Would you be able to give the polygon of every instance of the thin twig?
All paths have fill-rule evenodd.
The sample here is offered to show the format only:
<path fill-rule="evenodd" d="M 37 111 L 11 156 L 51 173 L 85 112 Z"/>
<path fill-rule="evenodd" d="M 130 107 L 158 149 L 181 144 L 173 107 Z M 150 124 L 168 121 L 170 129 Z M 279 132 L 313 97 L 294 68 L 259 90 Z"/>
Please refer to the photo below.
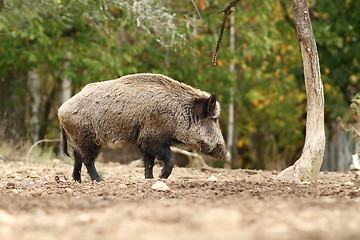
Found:
<path fill-rule="evenodd" d="M 25 157 L 24 161 L 27 162 L 28 162 L 29 158 L 30 155 L 34 148 L 39 144 L 45 142 L 59 142 L 62 140 L 60 139 L 44 139 L 40 140 L 34 143 L 30 148 Z"/>
<path fill-rule="evenodd" d="M 201 20 L 203 20 L 199 10 L 195 2 L 193 1 L 195 0 L 191 0 L 194 6 L 194 8 L 195 8 L 198 15 Z"/>
<path fill-rule="evenodd" d="M 174 152 L 182 154 L 187 156 L 188 157 L 198 158 L 202 158 L 201 155 L 200 155 L 197 153 L 191 152 L 175 147 L 171 147 L 172 152 Z"/>
<path fill-rule="evenodd" d="M 202 156 L 197 153 L 190 152 L 176 147 L 171 147 L 172 152 L 177 153 L 183 154 L 184 155 L 188 157 L 189 162 L 187 166 L 190 167 L 194 167 L 196 168 L 200 166 L 202 168 L 208 168 L 208 167 L 204 160 Z"/>
<path fill-rule="evenodd" d="M 281 0 L 280 3 L 282 10 L 283 10 L 286 21 L 295 29 L 295 26 L 294 19 L 291 18 L 287 10 L 287 5 L 285 4 L 287 4 L 285 0 Z"/>
<path fill-rule="evenodd" d="M 215 50 L 213 54 L 212 61 L 212 67 L 215 67 L 216 65 L 216 60 L 217 56 L 223 36 L 224 31 L 227 20 L 229 16 L 232 12 L 231 8 L 235 6 L 237 2 L 241 1 L 239 0 L 232 0 L 227 6 L 226 8 L 218 12 L 218 14 L 223 13 L 225 13 L 224 14 L 220 30 L 219 38 L 218 38 Z"/>
<path fill-rule="evenodd" d="M 352 125 L 354 124 L 350 124 L 346 125 L 340 120 L 339 122 L 341 127 L 345 130 L 345 131 L 350 132 L 356 135 L 356 137 L 360 137 L 360 133 L 357 129 L 357 128 Z"/>

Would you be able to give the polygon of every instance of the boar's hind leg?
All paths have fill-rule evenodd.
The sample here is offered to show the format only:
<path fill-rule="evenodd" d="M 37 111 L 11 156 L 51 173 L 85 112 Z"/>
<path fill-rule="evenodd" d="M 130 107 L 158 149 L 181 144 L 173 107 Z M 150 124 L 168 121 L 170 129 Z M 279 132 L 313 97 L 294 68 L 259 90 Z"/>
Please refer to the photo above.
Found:
<path fill-rule="evenodd" d="M 91 142 L 89 142 L 87 143 L 82 145 L 81 148 L 81 154 L 82 152 L 84 156 L 82 156 L 82 161 L 87 169 L 89 175 L 92 181 L 98 181 L 96 182 L 102 181 L 95 167 L 95 160 L 98 155 L 100 151 L 101 147 Z M 75 170 L 75 164 L 74 166 L 74 172 Z M 75 163 L 76 165 L 76 160 Z"/>
<path fill-rule="evenodd" d="M 165 146 L 157 149 L 156 155 L 159 160 L 163 161 L 163 167 L 161 171 L 160 178 L 168 178 L 170 175 L 175 163 L 173 158 L 172 160 L 172 153 L 169 146 Z"/>
<path fill-rule="evenodd" d="M 82 158 L 80 154 L 77 150 L 74 150 L 74 162 L 73 175 L 73 179 L 78 182 L 81 182 L 81 174 L 82 162 Z"/>
<path fill-rule="evenodd" d="M 149 179 L 154 178 L 153 175 L 153 168 L 154 164 L 155 156 L 149 153 L 145 152 L 143 159 L 144 163 L 145 171 L 145 179 Z"/>

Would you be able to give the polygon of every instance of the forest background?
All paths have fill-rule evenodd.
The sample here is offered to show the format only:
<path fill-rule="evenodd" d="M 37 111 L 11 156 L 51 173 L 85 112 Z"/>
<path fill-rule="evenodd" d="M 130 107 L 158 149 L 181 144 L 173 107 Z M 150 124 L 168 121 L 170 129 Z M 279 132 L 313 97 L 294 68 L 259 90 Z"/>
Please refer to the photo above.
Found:
<path fill-rule="evenodd" d="M 4 158 L 15 158 L 14 149 L 20 149 L 42 139 L 58 139 L 60 134 L 56 112 L 61 103 L 77 92 L 87 83 L 117 78 L 127 74 L 143 72 L 161 73 L 206 91 L 216 93 L 222 105 L 221 126 L 226 140 L 230 129 L 233 143 L 231 167 L 235 168 L 282 169 L 291 164 L 300 156 L 303 145 L 305 132 L 306 98 L 301 57 L 293 21 L 291 1 L 279 0 L 245 0 L 238 3 L 226 29 L 216 67 L 211 68 L 211 59 L 216 43 L 222 18 L 218 12 L 230 2 L 225 0 L 158 1 L 154 0 L 54 0 L 50 1 L 0 0 L 0 155 Z M 349 133 L 342 130 L 339 118 L 346 120 L 350 99 L 360 90 L 360 63 L 358 58 L 360 51 L 360 0 L 314 0 L 309 2 L 311 19 L 317 44 L 325 93 L 325 117 L 327 144 L 323 170 L 343 170 L 349 167 L 354 150 L 354 141 Z M 53 152 L 58 152 L 59 144 L 50 143 L 41 146 Z M 231 121 L 230 109 L 234 109 L 234 129 L 228 128 Z M 213 166 L 221 167 L 224 163 L 216 161 Z"/>

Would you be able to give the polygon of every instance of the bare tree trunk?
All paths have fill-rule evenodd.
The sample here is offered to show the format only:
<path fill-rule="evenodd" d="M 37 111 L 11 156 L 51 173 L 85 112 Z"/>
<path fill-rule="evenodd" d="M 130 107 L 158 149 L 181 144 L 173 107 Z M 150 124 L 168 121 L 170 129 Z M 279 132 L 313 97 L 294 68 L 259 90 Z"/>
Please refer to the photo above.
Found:
<path fill-rule="evenodd" d="M 45 139 L 48 129 L 50 122 L 50 116 L 53 110 L 55 100 L 58 87 L 58 80 L 59 79 L 55 78 L 53 84 L 53 86 L 49 87 L 51 89 L 46 98 L 43 99 L 42 109 L 41 122 L 39 132 L 39 139 Z"/>
<path fill-rule="evenodd" d="M 71 83 L 70 79 L 67 78 L 69 77 L 64 77 L 61 82 L 61 102 L 63 103 L 69 99 L 71 98 L 71 93 L 72 95 L 71 88 Z M 68 61 L 66 61 L 64 65 L 64 70 L 68 69 L 70 66 L 70 62 Z M 66 57 L 70 59 L 72 54 L 70 53 L 72 52 L 68 52 Z"/>
<path fill-rule="evenodd" d="M 4 81 L 0 81 L 0 95 L 2 100 L 0 102 L 0 128 L 3 140 L 18 139 L 26 136 L 26 113 L 28 105 L 28 102 L 24 96 L 20 94 L 16 94 L 14 93 L 20 90 L 27 89 L 27 73 L 20 72 L 10 74 L 8 78 Z"/>
<path fill-rule="evenodd" d="M 61 102 L 63 103 L 69 99 L 71 98 L 71 83 L 69 79 L 65 78 L 63 78 L 61 84 Z"/>
<path fill-rule="evenodd" d="M 280 173 L 277 177 L 279 179 L 285 179 L 305 181 L 308 180 L 312 181 L 316 179 L 320 170 L 323 160 L 325 149 L 324 111 L 324 100 L 323 85 L 321 79 L 319 62 L 316 44 L 313 33 L 312 26 L 310 20 L 309 11 L 306 0 L 293 0 L 294 17 L 297 35 L 300 43 L 301 52 L 303 63 L 304 74 L 307 96 L 307 111 L 306 132 L 305 143 L 301 157 L 291 166 Z"/>
<path fill-rule="evenodd" d="M 30 103 L 30 124 L 29 133 L 32 141 L 35 142 L 39 140 L 40 120 L 40 115 L 41 93 L 41 85 L 39 76 L 36 69 L 32 71 L 28 72 L 27 83 L 28 88 L 30 93 L 31 102 Z"/>
<path fill-rule="evenodd" d="M 226 160 L 225 164 L 225 168 L 230 168 L 235 164 L 231 164 L 237 159 L 234 159 L 233 149 L 234 147 L 234 141 L 235 119 L 235 111 L 234 90 L 235 86 L 233 86 L 229 89 L 230 99 L 228 110 L 229 111 L 228 118 L 227 142 L 228 151 L 230 154 L 230 158 Z M 230 50 L 231 54 L 235 54 L 235 15 L 233 15 L 230 19 Z M 230 63 L 229 69 L 231 76 L 235 78 L 235 64 L 233 60 Z"/>

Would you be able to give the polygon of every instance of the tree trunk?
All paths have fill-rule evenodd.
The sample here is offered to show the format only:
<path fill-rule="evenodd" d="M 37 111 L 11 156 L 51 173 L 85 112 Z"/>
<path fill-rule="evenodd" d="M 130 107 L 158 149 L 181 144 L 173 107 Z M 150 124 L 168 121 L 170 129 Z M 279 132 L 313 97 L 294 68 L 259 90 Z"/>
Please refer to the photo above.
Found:
<path fill-rule="evenodd" d="M 235 86 L 233 86 L 229 89 L 230 99 L 228 110 L 229 111 L 228 118 L 227 140 L 227 143 L 228 151 L 230 154 L 230 158 L 226 160 L 225 164 L 225 168 L 230 168 L 234 165 L 234 161 L 236 161 L 235 156 L 233 149 L 235 144 L 234 143 L 235 121 L 235 109 L 234 90 Z M 235 16 L 233 13 L 233 15 L 230 19 L 230 50 L 231 54 L 235 54 Z M 235 64 L 234 60 L 231 60 L 229 68 L 230 73 L 232 77 L 236 78 L 235 69 Z"/>
<path fill-rule="evenodd" d="M 25 94 L 18 94 L 20 93 L 24 93 L 24 89 L 27 89 L 26 82 L 27 74 L 22 72 L 17 72 L 9 75 L 4 81 L 0 81 L 0 95 L 2 99 L 0 102 L 0 134 L 3 134 L 2 140 L 12 140 L 22 138 L 26 136 L 26 112 L 28 104 Z"/>
<path fill-rule="evenodd" d="M 58 79 L 55 78 L 53 85 L 51 89 L 50 94 L 46 94 L 49 96 L 45 99 L 45 104 L 43 104 L 43 110 L 40 127 L 39 132 L 39 139 L 45 139 L 48 129 L 49 125 L 51 121 L 50 117 L 53 109 L 56 95 L 58 87 Z"/>
<path fill-rule="evenodd" d="M 70 79 L 66 76 L 61 79 L 61 103 L 63 103 L 69 99 L 71 98 L 72 91 L 71 87 L 71 83 Z M 70 66 L 70 62 L 71 61 L 67 60 L 64 65 L 64 70 L 67 70 Z M 67 57 L 69 60 L 72 56 L 72 53 L 70 52 L 67 53 Z"/>
<path fill-rule="evenodd" d="M 277 177 L 279 179 L 284 179 L 306 181 L 312 181 L 316 179 L 320 170 L 323 160 L 325 149 L 324 111 L 324 100 L 323 85 L 321 79 L 319 62 L 316 44 L 310 20 L 309 11 L 306 0 L 293 0 L 294 17 L 296 29 L 300 45 L 303 62 L 304 75 L 307 95 L 307 111 L 306 132 L 305 143 L 301 157 L 291 166 L 280 173 Z"/>
<path fill-rule="evenodd" d="M 30 96 L 31 99 L 30 104 L 30 122 L 29 133 L 32 141 L 35 142 L 39 140 L 40 120 L 40 115 L 41 93 L 41 84 L 39 76 L 37 70 L 33 70 L 29 72 L 28 73 L 27 83 Z"/>
<path fill-rule="evenodd" d="M 67 78 L 63 78 L 61 84 L 61 103 L 65 103 L 64 102 L 71 98 L 71 81 Z"/>

